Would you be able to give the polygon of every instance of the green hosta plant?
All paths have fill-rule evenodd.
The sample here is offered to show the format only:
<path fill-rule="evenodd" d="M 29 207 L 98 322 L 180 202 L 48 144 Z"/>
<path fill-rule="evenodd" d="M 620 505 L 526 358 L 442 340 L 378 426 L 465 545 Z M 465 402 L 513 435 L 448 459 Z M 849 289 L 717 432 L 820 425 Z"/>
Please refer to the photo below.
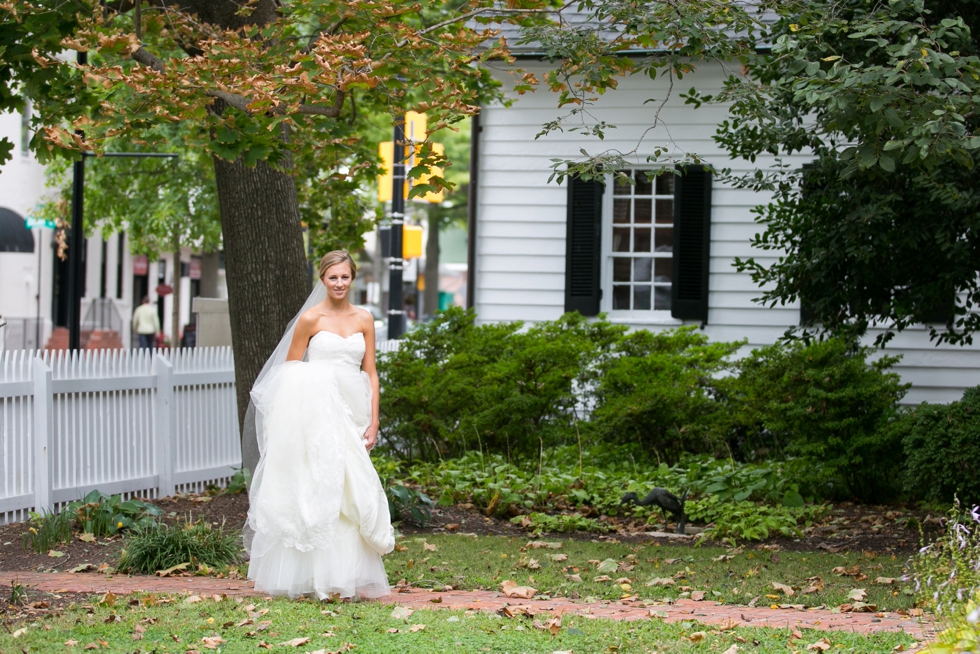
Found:
<path fill-rule="evenodd" d="M 539 534 L 547 532 L 560 533 L 580 531 L 603 533 L 611 531 L 611 527 L 595 519 L 585 517 L 578 513 L 553 515 L 537 512 L 533 512 L 526 516 L 517 516 L 511 519 L 512 523 L 519 524 L 530 530 L 535 534 Z"/>
<path fill-rule="evenodd" d="M 109 496 L 97 490 L 92 490 L 83 500 L 69 503 L 65 510 L 73 512 L 82 531 L 98 537 L 113 535 L 123 530 L 148 527 L 155 524 L 155 518 L 162 514 L 162 510 L 150 503 L 138 499 L 123 500 L 120 495 Z"/>
<path fill-rule="evenodd" d="M 705 538 L 717 539 L 740 540 L 763 540 L 775 535 L 790 536 L 802 536 L 800 526 L 807 526 L 827 512 L 827 507 L 823 505 L 812 505 L 800 507 L 758 504 L 747 501 L 726 502 L 713 495 L 697 501 L 690 501 L 684 506 L 688 520 L 709 523 L 709 528 L 703 533 Z"/>
<path fill-rule="evenodd" d="M 431 509 L 435 503 L 423 492 L 398 484 L 391 484 L 386 490 L 389 509 L 392 518 L 396 520 L 411 519 L 420 527 L 424 527 L 431 519 Z"/>

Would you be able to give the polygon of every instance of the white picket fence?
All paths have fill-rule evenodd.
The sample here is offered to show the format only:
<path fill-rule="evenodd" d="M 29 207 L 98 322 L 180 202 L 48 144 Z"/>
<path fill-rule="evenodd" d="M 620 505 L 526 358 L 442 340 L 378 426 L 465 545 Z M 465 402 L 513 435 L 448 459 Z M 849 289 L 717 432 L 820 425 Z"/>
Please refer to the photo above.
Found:
<path fill-rule="evenodd" d="M 74 353 L 15 351 L 0 354 L 0 524 L 25 519 L 29 511 L 53 511 L 95 489 L 108 493 L 152 498 L 199 490 L 210 484 L 223 485 L 241 463 L 232 350 L 228 347 L 148 351 L 99 350 Z"/>
<path fill-rule="evenodd" d="M 0 352 L 0 524 L 26 519 L 30 510 L 51 512 L 97 488 L 104 493 L 155 498 L 201 490 L 212 484 L 223 486 L 242 462 L 231 347 L 147 351 L 98 350 L 72 353 L 20 350 Z M 379 355 L 396 350 L 400 341 L 388 340 L 376 344 Z"/>

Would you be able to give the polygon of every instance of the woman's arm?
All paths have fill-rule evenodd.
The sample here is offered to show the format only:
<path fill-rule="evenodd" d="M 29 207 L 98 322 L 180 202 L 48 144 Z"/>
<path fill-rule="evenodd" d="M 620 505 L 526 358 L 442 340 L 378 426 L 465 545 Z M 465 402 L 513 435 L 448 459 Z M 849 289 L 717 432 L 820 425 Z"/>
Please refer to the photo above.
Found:
<path fill-rule="evenodd" d="M 317 322 L 317 316 L 311 312 L 307 311 L 302 314 L 297 321 L 294 331 L 292 340 L 287 354 L 286 361 L 301 361 L 307 348 Z"/>
<path fill-rule="evenodd" d="M 379 397 L 380 385 L 376 367 L 375 348 L 375 339 L 374 320 L 370 313 L 364 312 L 363 321 L 364 325 L 363 329 L 365 344 L 365 353 L 362 363 L 362 370 L 369 375 L 372 392 L 372 413 L 371 422 L 364 434 L 365 446 L 369 451 L 375 446 L 380 425 L 379 414 Z"/>

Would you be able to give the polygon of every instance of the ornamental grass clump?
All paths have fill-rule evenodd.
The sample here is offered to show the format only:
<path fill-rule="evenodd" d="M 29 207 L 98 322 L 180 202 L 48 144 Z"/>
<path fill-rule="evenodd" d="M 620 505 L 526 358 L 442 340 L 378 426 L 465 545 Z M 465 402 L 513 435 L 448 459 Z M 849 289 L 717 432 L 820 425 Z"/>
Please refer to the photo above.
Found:
<path fill-rule="evenodd" d="M 945 522 L 946 530 L 935 542 L 922 548 L 911 561 L 920 606 L 933 609 L 942 628 L 936 642 L 926 650 L 935 654 L 977 651 L 980 646 L 980 558 L 980 506 L 964 513 L 957 504 L 951 511 Z"/>
<path fill-rule="evenodd" d="M 30 512 L 29 526 L 23 537 L 24 548 L 39 553 L 47 552 L 58 545 L 69 545 L 72 537 L 72 526 L 73 514 L 69 511 L 63 511 L 59 514 Z"/>
<path fill-rule="evenodd" d="M 240 534 L 226 532 L 223 525 L 218 526 L 202 521 L 180 525 L 162 524 L 136 529 L 126 541 L 118 566 L 120 572 L 151 574 L 186 564 L 191 570 L 201 566 L 218 568 L 237 563 L 240 557 L 241 543 Z"/>

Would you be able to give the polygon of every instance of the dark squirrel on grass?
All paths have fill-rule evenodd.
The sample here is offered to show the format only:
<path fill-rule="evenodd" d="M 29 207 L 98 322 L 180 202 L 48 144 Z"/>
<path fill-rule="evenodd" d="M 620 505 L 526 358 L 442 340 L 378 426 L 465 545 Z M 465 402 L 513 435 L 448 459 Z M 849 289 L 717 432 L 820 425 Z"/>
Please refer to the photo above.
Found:
<path fill-rule="evenodd" d="M 659 506 L 664 514 L 664 528 L 667 529 L 667 512 L 669 511 L 678 521 L 677 534 L 684 534 L 686 521 L 684 511 L 684 504 L 689 491 L 685 490 L 680 498 L 663 488 L 653 488 L 641 501 L 636 493 L 630 491 L 622 496 L 620 506 L 632 503 L 642 506 Z"/>

